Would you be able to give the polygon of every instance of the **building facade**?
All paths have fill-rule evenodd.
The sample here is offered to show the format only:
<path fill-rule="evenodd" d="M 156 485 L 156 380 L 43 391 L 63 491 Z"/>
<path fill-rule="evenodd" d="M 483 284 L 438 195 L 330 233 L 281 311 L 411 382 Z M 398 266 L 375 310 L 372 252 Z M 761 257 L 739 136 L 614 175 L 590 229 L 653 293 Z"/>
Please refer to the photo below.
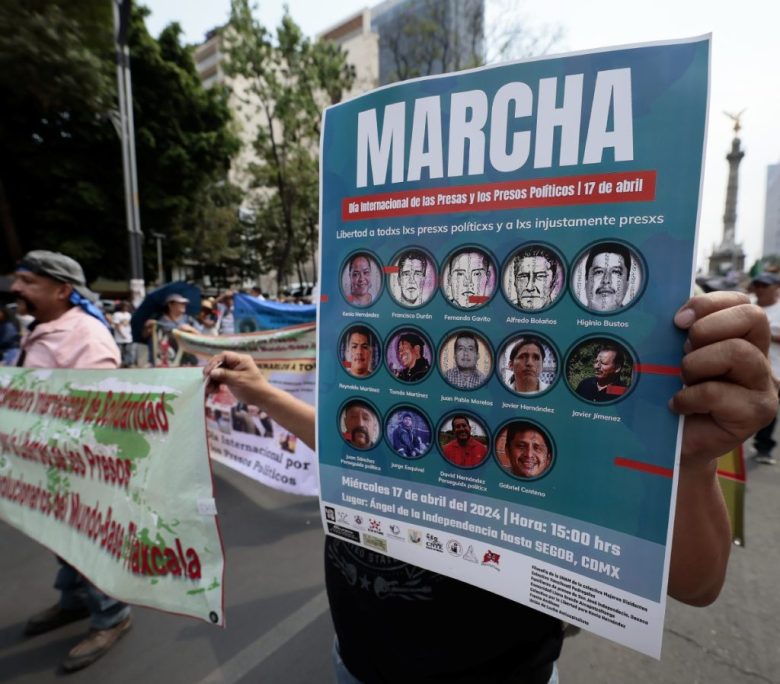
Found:
<path fill-rule="evenodd" d="M 351 89 L 342 96 L 346 100 L 384 84 L 402 79 L 471 67 L 482 58 L 484 35 L 484 0 L 386 0 L 374 7 L 364 9 L 346 17 L 317 35 L 315 39 L 333 41 L 345 51 L 347 63 L 355 69 L 355 80 Z M 252 146 L 262 126 L 266 126 L 257 97 L 250 90 L 250 83 L 241 77 L 227 76 L 224 67 L 227 57 L 223 33 L 230 30 L 228 26 L 216 28 L 208 33 L 204 42 L 195 48 L 193 55 L 197 72 L 204 87 L 226 86 L 229 91 L 229 105 L 232 110 L 236 132 L 242 143 L 240 151 L 231 161 L 229 181 L 245 191 L 246 197 L 241 210 L 251 224 L 252 205 L 258 193 L 269 191 L 253 189 L 252 167 L 259 161 Z M 271 290 L 276 276 L 269 274 L 258 278 L 262 289 Z M 309 278 L 314 272 L 313 264 L 307 264 L 303 276 Z"/>
<path fill-rule="evenodd" d="M 780 255 L 780 163 L 767 166 L 766 194 L 764 222 L 763 256 Z"/>

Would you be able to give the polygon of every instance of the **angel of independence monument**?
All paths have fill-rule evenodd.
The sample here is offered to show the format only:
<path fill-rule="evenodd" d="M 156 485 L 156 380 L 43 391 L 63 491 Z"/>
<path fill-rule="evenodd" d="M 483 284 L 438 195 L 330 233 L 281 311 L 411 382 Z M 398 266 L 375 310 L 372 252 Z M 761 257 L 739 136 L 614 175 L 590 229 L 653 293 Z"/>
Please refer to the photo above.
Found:
<path fill-rule="evenodd" d="M 745 153 L 741 148 L 741 141 L 739 137 L 741 112 L 735 115 L 725 114 L 734 121 L 734 136 L 730 152 L 726 157 L 729 164 L 729 173 L 723 221 L 723 238 L 719 246 L 715 248 L 709 259 L 709 272 L 714 275 L 738 274 L 743 272 L 745 256 L 741 244 L 736 243 L 735 232 L 739 165 Z"/>

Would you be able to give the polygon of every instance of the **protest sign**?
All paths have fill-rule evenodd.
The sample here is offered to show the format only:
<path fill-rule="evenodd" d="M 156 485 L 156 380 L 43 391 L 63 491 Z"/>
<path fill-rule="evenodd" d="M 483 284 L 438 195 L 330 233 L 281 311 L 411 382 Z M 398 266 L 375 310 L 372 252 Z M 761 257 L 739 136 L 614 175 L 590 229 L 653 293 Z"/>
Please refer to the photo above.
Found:
<path fill-rule="evenodd" d="M 224 625 L 223 592 L 224 563 L 204 434 L 203 380 L 199 369 L 97 371 L 0 368 L 0 517 L 63 558 L 107 594 L 126 602 L 160 609 Z"/>
<path fill-rule="evenodd" d="M 234 315 L 236 323 L 236 330 L 241 333 L 247 333 L 300 325 L 308 323 L 314 323 L 316 314 L 316 307 L 311 304 L 304 305 L 269 301 L 262 301 L 242 293 L 235 293 L 234 298 Z"/>
<path fill-rule="evenodd" d="M 270 418 L 261 408 L 239 403 L 224 384 L 219 391 L 206 399 L 206 427 L 210 454 L 212 458 L 270 487 L 295 494 L 314 495 L 318 493 L 317 462 L 313 451 L 295 436 Z M 310 404 L 314 404 L 316 327 L 314 322 L 262 332 L 215 337 L 175 331 L 181 350 L 202 360 L 226 350 L 249 354 L 269 381 Z"/>
<path fill-rule="evenodd" d="M 744 522 L 745 518 L 745 505 L 746 471 L 743 450 L 741 446 L 719 458 L 717 471 L 719 484 L 727 506 L 733 542 L 741 547 L 746 543 Z"/>
<path fill-rule="evenodd" d="M 321 292 L 318 344 L 318 441 L 323 522 L 326 532 L 415 565 L 474 584 L 654 656 L 660 654 L 682 422 L 666 406 L 678 388 L 683 339 L 671 317 L 691 291 L 708 91 L 709 37 L 529 60 L 388 86 L 325 110 L 321 169 Z"/>

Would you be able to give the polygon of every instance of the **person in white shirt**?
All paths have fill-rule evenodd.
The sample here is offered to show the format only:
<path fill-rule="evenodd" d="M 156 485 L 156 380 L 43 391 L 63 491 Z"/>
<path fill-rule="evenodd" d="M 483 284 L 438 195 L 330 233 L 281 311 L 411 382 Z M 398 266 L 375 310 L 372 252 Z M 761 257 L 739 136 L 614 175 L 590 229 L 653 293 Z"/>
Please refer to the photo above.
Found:
<path fill-rule="evenodd" d="M 770 325 L 771 339 L 768 354 L 774 376 L 780 376 L 780 302 L 778 298 L 780 291 L 780 279 L 776 274 L 765 272 L 755 276 L 751 282 L 750 290 L 756 295 L 756 302 L 767 316 Z M 757 432 L 754 438 L 755 453 L 753 458 L 756 462 L 768 465 L 776 465 L 776 459 L 772 453 L 776 445 L 773 434 L 777 419 L 776 414 L 772 422 Z"/>
<path fill-rule="evenodd" d="M 123 301 L 117 310 L 112 314 L 110 319 L 115 340 L 120 349 L 122 360 L 122 367 L 131 367 L 135 365 L 135 348 L 133 342 L 131 328 L 131 315 L 130 311 L 131 307 L 129 302 Z"/>

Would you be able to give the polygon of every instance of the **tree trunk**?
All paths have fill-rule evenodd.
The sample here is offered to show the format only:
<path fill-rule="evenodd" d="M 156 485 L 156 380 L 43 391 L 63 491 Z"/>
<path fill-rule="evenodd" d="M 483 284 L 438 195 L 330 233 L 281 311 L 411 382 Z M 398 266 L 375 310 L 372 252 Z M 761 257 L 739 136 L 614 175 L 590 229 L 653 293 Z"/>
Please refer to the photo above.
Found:
<path fill-rule="evenodd" d="M 2 227 L 9 262 L 14 264 L 22 258 L 22 252 L 17 231 L 13 219 L 11 209 L 7 199 L 2 178 L 0 178 L 0 223 Z"/>

